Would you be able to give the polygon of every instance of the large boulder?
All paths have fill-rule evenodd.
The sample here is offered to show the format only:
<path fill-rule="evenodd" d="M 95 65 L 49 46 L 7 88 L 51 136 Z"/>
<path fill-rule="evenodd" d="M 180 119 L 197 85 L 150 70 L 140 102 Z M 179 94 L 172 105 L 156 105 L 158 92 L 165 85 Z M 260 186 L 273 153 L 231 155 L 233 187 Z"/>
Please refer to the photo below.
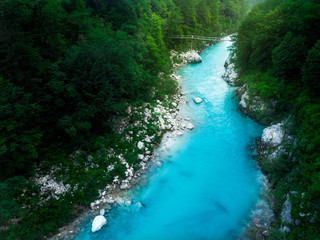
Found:
<path fill-rule="evenodd" d="M 202 62 L 202 58 L 201 57 L 195 50 L 190 50 L 192 51 L 189 51 L 180 55 L 181 59 L 189 63 L 198 63 Z"/>
<path fill-rule="evenodd" d="M 282 143 L 284 135 L 284 130 L 282 127 L 281 123 L 278 123 L 278 124 L 268 127 L 263 130 L 262 138 L 262 142 L 269 145 L 274 146 L 272 147 L 278 146 Z"/>
<path fill-rule="evenodd" d="M 103 226 L 107 224 L 107 221 L 105 217 L 101 215 L 97 216 L 96 216 L 93 221 L 92 223 L 92 227 L 91 231 L 94 232 L 99 231 Z"/>

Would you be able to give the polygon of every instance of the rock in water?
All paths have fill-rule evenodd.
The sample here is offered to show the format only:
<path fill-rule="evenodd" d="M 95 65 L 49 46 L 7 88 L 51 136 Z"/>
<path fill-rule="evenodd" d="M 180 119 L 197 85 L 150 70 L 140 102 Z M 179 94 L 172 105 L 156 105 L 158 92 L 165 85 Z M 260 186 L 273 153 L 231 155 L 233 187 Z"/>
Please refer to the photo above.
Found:
<path fill-rule="evenodd" d="M 107 224 L 107 221 L 105 217 L 100 215 L 98 216 L 96 216 L 93 221 L 92 223 L 92 227 L 91 231 L 94 232 L 99 231 L 103 226 Z"/>
<path fill-rule="evenodd" d="M 187 129 L 191 130 L 195 128 L 193 124 L 192 123 L 188 123 L 186 126 Z"/>
<path fill-rule="evenodd" d="M 203 102 L 203 99 L 199 98 L 200 97 L 196 97 L 192 100 L 197 104 L 201 104 L 199 103 Z"/>
<path fill-rule="evenodd" d="M 100 214 L 102 217 L 105 213 L 105 209 L 101 209 L 100 212 Z"/>

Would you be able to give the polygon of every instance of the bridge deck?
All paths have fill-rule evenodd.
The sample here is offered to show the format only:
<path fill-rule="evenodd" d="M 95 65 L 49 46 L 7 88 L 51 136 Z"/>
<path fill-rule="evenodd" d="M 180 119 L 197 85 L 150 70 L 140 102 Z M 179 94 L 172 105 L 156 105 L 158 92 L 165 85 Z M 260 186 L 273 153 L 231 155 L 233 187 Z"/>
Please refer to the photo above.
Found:
<path fill-rule="evenodd" d="M 188 35 L 175 35 L 177 36 L 173 36 L 169 38 L 182 39 L 189 39 L 196 40 L 213 41 L 219 41 L 223 40 L 219 37 L 210 37 L 204 36 Z"/>

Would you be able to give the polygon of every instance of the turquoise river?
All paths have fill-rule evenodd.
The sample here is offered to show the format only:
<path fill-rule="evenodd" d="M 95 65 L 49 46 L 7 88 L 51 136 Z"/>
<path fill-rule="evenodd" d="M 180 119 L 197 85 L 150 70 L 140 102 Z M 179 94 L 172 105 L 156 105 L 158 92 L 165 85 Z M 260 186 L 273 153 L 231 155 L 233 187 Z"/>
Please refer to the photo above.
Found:
<path fill-rule="evenodd" d="M 234 87 L 230 87 L 222 78 L 224 71 L 224 63 L 229 54 L 228 49 L 232 42 L 222 41 L 217 44 L 208 48 L 201 54 L 203 62 L 198 64 L 188 64 L 176 73 L 184 78 L 181 83 L 184 96 L 188 102 L 180 106 L 180 112 L 183 117 L 190 117 L 195 129 L 191 131 L 186 130 L 184 135 L 170 138 L 165 136 L 162 144 L 157 151 L 159 155 L 159 160 L 163 163 L 161 168 L 157 168 L 149 174 L 147 183 L 131 191 L 133 202 L 131 206 L 121 206 L 112 209 L 107 215 L 108 225 L 95 233 L 90 232 L 92 219 L 86 224 L 76 238 L 78 240 L 86 240 L 90 239 L 101 240 L 182 240 L 237 239 L 250 219 L 250 214 L 259 198 L 260 186 L 258 179 L 261 174 L 252 158 L 250 146 L 254 144 L 254 138 L 261 136 L 263 127 L 239 111 L 239 105 L 234 93 Z M 195 97 L 199 97 L 205 100 L 200 104 L 196 104 L 191 100 Z M 139 208 L 135 203 L 139 201 L 145 206 Z"/>

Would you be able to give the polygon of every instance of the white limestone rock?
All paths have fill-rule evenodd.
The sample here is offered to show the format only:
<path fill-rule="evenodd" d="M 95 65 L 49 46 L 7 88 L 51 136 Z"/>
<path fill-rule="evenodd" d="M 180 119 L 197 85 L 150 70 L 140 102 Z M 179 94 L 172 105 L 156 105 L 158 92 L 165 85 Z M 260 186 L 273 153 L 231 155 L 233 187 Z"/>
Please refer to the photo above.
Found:
<path fill-rule="evenodd" d="M 222 77 L 222 78 L 232 86 L 235 86 L 235 81 L 236 81 L 238 76 L 234 69 L 234 65 L 233 63 L 231 64 L 227 64 L 226 62 L 227 67 L 226 71 Z"/>
<path fill-rule="evenodd" d="M 187 129 L 192 130 L 195 128 L 193 124 L 192 123 L 188 123 L 186 126 Z"/>
<path fill-rule="evenodd" d="M 199 98 L 200 97 L 196 97 L 192 100 L 197 104 L 199 104 L 203 102 L 203 99 Z"/>
<path fill-rule="evenodd" d="M 262 142 L 266 144 L 268 144 L 274 147 L 277 146 L 279 146 L 282 142 L 284 135 L 284 130 L 282 127 L 281 123 L 278 123 L 278 124 L 268 127 L 263 130 L 262 138 Z"/>
<path fill-rule="evenodd" d="M 94 232 L 99 231 L 103 226 L 107 224 L 107 221 L 105 217 L 100 215 L 98 216 L 96 216 L 93 221 L 92 223 L 92 227 L 91 231 Z"/>
<path fill-rule="evenodd" d="M 109 204 L 112 204 L 116 201 L 114 200 L 110 197 L 111 198 L 109 198 L 105 201 Z"/>
<path fill-rule="evenodd" d="M 140 141 L 139 141 L 137 146 L 138 146 L 139 149 L 142 149 L 144 147 L 144 143 Z"/>
<path fill-rule="evenodd" d="M 105 209 L 101 209 L 99 213 L 100 213 L 100 214 L 102 217 L 105 213 Z"/>
<path fill-rule="evenodd" d="M 246 101 L 249 100 L 249 96 L 247 92 L 247 90 L 241 97 L 241 99 L 239 103 L 240 106 L 244 108 L 247 108 L 247 104 Z"/>
<path fill-rule="evenodd" d="M 183 132 L 179 131 L 177 132 L 177 136 L 182 136 L 183 134 Z"/>
<path fill-rule="evenodd" d="M 182 53 L 180 56 L 181 59 L 189 63 L 198 63 L 202 62 L 202 58 L 201 57 L 195 50 L 192 50 L 185 53 Z"/>

